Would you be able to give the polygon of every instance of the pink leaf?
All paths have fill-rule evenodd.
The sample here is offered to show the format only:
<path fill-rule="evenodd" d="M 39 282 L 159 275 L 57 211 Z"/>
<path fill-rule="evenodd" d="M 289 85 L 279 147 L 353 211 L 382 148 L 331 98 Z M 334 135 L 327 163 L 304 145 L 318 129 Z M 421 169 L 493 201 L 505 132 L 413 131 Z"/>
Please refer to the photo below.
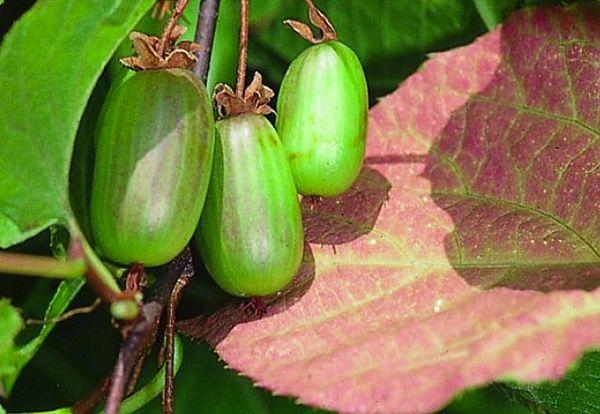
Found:
<path fill-rule="evenodd" d="M 600 126 L 600 14 L 598 5 L 535 9 L 515 13 L 506 24 L 467 47 L 433 55 L 423 68 L 371 110 L 367 165 L 353 189 L 336 200 L 303 200 L 307 238 L 310 243 L 300 276 L 287 294 L 267 299 L 266 315 L 252 314 L 240 305 L 231 305 L 214 314 L 181 323 L 184 332 L 210 340 L 227 364 L 275 393 L 295 396 L 303 403 L 345 412 L 409 413 L 438 410 L 462 389 L 505 378 L 526 381 L 559 378 L 588 347 L 600 345 Z"/>

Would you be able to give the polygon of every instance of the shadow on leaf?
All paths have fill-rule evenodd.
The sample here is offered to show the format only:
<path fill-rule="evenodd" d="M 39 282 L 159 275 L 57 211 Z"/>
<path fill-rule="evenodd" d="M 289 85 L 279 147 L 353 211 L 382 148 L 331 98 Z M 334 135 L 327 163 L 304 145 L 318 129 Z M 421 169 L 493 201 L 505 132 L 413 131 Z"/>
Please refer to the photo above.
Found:
<path fill-rule="evenodd" d="M 388 194 L 391 188 L 391 183 L 379 172 L 369 167 L 363 167 L 357 179 L 351 188 L 340 196 L 331 198 L 313 197 L 304 197 L 301 203 L 306 242 L 325 245 L 337 245 L 347 243 L 371 231 L 376 222 L 383 204 L 388 198 Z"/>
<path fill-rule="evenodd" d="M 451 216 L 455 229 L 445 237 L 445 249 L 450 263 L 469 284 L 485 289 L 503 286 L 519 290 L 550 291 L 572 289 L 592 290 L 600 285 L 600 222 L 597 215 L 600 202 L 600 173 L 592 171 L 600 158 L 597 117 L 598 96 L 591 98 L 585 85 L 598 85 L 598 72 L 592 65 L 594 49 L 576 41 L 566 44 L 545 41 L 545 30 L 569 30 L 565 28 L 540 30 L 530 37 L 519 36 L 513 25 L 507 25 L 501 32 L 498 66 L 490 82 L 469 98 L 466 103 L 452 114 L 429 151 L 423 175 L 431 181 L 431 195 L 435 203 Z M 535 47 L 539 52 L 534 63 L 526 53 Z"/>

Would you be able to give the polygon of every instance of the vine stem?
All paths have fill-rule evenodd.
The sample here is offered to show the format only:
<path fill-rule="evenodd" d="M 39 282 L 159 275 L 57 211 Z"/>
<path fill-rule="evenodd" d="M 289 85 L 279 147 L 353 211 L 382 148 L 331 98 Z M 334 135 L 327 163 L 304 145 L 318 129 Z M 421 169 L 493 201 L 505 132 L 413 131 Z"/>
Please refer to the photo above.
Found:
<path fill-rule="evenodd" d="M 239 50 L 237 74 L 236 93 L 238 97 L 243 98 L 244 94 L 247 62 L 248 36 L 249 30 L 249 0 L 240 0 L 240 21 L 239 44 Z"/>
<path fill-rule="evenodd" d="M 208 77 L 208 70 L 215 33 L 215 25 L 207 24 L 199 24 L 196 29 L 195 42 L 200 46 L 199 50 L 195 55 L 197 59 L 197 62 L 193 69 L 194 74 L 205 84 L 206 84 Z M 202 0 L 200 5 L 199 22 L 217 22 L 218 14 L 220 0 Z"/>

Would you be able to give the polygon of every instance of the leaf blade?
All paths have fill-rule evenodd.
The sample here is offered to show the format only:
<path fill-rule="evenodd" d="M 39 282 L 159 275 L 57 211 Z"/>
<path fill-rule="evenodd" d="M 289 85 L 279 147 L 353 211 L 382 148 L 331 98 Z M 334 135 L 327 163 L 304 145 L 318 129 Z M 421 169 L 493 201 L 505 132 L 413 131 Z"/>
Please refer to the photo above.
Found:
<path fill-rule="evenodd" d="M 87 100 L 103 68 L 120 42 L 151 5 L 153 1 L 129 2 L 122 0 L 83 3 L 71 0 L 39 1 L 13 27 L 0 46 L 0 77 L 3 87 L 3 95 L 0 101 L 0 139 L 3 149 L 0 155 L 0 248 L 5 248 L 25 240 L 51 224 L 57 223 L 66 224 L 71 214 L 68 202 L 68 176 L 74 137 Z"/>

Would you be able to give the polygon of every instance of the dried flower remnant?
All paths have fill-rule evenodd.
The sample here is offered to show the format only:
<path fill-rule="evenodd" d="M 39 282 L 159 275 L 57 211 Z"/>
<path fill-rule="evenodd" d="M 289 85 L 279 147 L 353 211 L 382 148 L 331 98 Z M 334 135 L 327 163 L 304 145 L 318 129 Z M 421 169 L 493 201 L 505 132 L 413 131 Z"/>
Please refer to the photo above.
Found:
<path fill-rule="evenodd" d="M 127 67 L 135 71 L 154 69 L 172 69 L 176 68 L 189 69 L 198 61 L 194 53 L 200 50 L 200 46 L 194 42 L 186 41 L 176 42 L 179 37 L 185 33 L 186 29 L 184 26 L 177 25 L 170 35 L 164 49 L 163 54 L 159 53 L 159 45 L 161 38 L 138 32 L 132 32 L 130 36 L 137 54 L 137 55 L 121 59 L 121 63 Z"/>
<path fill-rule="evenodd" d="M 220 117 L 233 116 L 248 113 L 253 113 L 261 115 L 267 115 L 275 112 L 269 105 L 270 100 L 273 98 L 274 94 L 273 90 L 262 83 L 262 77 L 259 72 L 255 72 L 253 80 L 245 90 L 243 96 L 238 96 L 234 90 L 229 85 L 223 84 L 218 84 L 215 88 L 214 98 L 216 103 L 218 112 Z"/>

